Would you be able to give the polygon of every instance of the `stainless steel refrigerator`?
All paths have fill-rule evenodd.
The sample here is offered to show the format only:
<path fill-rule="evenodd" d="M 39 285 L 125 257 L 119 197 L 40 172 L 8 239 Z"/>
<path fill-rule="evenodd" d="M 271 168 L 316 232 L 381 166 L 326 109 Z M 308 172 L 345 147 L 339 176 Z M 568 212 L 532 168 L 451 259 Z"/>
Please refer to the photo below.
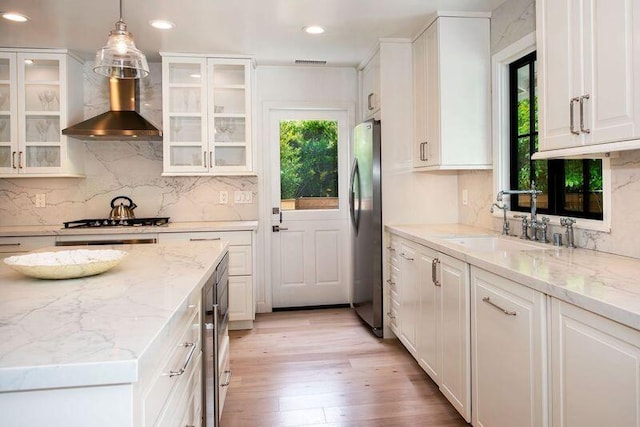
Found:
<path fill-rule="evenodd" d="M 380 121 L 368 120 L 355 127 L 353 137 L 354 158 L 352 166 L 350 182 L 350 210 L 352 223 L 353 269 L 352 291 L 354 308 L 363 321 L 371 327 L 374 334 L 381 337 L 383 332 L 382 325 L 383 316 L 382 299 L 382 218 L 381 195 L 381 150 Z"/>

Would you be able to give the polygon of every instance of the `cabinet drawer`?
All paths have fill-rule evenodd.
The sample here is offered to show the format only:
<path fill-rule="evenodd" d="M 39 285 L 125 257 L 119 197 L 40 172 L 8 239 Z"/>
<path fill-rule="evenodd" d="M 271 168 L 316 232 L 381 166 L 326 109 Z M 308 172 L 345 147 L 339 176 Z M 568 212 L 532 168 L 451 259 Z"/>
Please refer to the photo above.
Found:
<path fill-rule="evenodd" d="M 224 232 L 189 232 L 167 233 L 159 233 L 159 242 L 198 240 L 225 240 L 231 245 L 252 245 L 252 237 L 250 231 L 226 231 Z"/>
<path fill-rule="evenodd" d="M 194 425 L 199 425 L 195 419 L 195 411 L 197 408 L 194 401 L 199 394 L 196 390 L 201 389 L 201 379 L 202 375 L 201 368 L 201 354 L 199 353 L 197 357 L 193 359 L 193 363 L 187 372 L 185 372 L 186 377 L 180 379 L 176 385 L 175 390 L 164 407 L 164 411 L 155 425 L 159 427 L 170 427 Z M 189 424 L 182 424 L 181 420 L 188 420 Z"/>
<path fill-rule="evenodd" d="M 228 337 L 226 337 L 227 343 L 222 352 L 219 356 L 220 357 L 219 380 L 219 398 L 218 402 L 219 406 L 219 413 L 222 414 L 227 393 L 231 379 L 230 358 L 229 352 Z"/>
<path fill-rule="evenodd" d="M 0 253 L 10 253 L 25 252 L 50 246 L 54 246 L 55 242 L 55 236 L 24 236 L 22 237 L 0 237 Z"/>
<path fill-rule="evenodd" d="M 252 275 L 252 246 L 241 245 L 243 246 L 229 246 L 229 275 L 233 276 L 236 275 Z"/>
<path fill-rule="evenodd" d="M 173 347 L 170 351 L 150 390 L 144 400 L 144 412 L 145 426 L 154 425 L 159 414 L 166 410 L 166 401 L 175 388 L 174 394 L 182 387 L 197 366 L 199 370 L 201 349 L 200 340 L 201 335 L 200 326 L 200 311 L 196 309 L 184 331 L 174 343 Z"/>

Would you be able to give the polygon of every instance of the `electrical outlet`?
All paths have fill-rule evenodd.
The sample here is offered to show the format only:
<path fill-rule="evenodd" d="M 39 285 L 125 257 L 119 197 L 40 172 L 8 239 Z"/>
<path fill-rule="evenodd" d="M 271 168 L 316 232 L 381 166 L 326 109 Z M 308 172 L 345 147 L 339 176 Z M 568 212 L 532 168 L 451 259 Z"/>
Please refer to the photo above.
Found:
<path fill-rule="evenodd" d="M 222 204 L 228 204 L 228 191 L 220 191 L 219 194 L 219 203 Z"/>
<path fill-rule="evenodd" d="M 467 189 L 463 189 L 462 192 L 462 204 L 466 206 L 469 202 L 468 195 L 468 191 Z"/>
<path fill-rule="evenodd" d="M 35 195 L 35 206 L 39 208 L 42 208 L 46 207 L 46 198 L 44 193 L 39 193 Z"/>
<path fill-rule="evenodd" d="M 252 203 L 252 192 L 250 191 L 235 191 L 234 194 L 234 203 L 239 204 L 245 204 Z"/>

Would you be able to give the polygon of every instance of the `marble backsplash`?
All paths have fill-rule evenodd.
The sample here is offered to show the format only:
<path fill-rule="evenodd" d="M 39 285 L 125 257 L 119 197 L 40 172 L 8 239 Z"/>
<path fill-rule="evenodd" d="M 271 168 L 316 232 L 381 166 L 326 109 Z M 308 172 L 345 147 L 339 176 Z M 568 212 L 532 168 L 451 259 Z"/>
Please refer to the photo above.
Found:
<path fill-rule="evenodd" d="M 139 207 L 134 211 L 137 217 L 169 216 L 173 222 L 183 221 L 257 220 L 258 216 L 257 177 L 162 177 L 162 142 L 91 141 L 84 143 L 84 150 L 86 178 L 56 178 L 0 179 L 0 226 L 38 225 L 60 225 L 64 222 L 84 218 L 103 218 L 109 215 L 111 199 L 122 194 L 131 198 Z M 162 127 L 161 68 L 159 63 L 150 64 L 151 75 L 141 81 L 141 114 L 155 125 Z M 84 74 L 85 119 L 108 110 L 108 90 L 107 79 L 92 72 L 92 62 L 86 62 Z M 253 191 L 253 204 L 233 204 L 233 194 L 234 190 Z M 46 208 L 35 208 L 35 194 L 45 194 Z M 219 191 L 229 191 L 229 204 L 219 204 Z"/>

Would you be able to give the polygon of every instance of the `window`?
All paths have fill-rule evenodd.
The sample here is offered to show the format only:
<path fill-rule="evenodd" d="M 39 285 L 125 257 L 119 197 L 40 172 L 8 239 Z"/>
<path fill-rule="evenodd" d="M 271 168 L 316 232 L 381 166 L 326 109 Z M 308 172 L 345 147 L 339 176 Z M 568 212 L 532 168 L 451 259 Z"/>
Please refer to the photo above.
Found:
<path fill-rule="evenodd" d="M 281 210 L 339 209 L 338 191 L 338 122 L 329 120 L 285 120 L 280 122 L 280 160 Z"/>
<path fill-rule="evenodd" d="M 602 161 L 598 159 L 570 160 L 531 160 L 531 155 L 538 150 L 538 125 L 536 52 L 533 52 L 509 64 L 510 160 L 510 189 L 529 190 L 532 181 L 542 193 L 538 197 L 538 209 L 539 213 L 603 220 L 603 202 Z M 511 195 L 511 211 L 530 211 L 530 195 Z"/>

